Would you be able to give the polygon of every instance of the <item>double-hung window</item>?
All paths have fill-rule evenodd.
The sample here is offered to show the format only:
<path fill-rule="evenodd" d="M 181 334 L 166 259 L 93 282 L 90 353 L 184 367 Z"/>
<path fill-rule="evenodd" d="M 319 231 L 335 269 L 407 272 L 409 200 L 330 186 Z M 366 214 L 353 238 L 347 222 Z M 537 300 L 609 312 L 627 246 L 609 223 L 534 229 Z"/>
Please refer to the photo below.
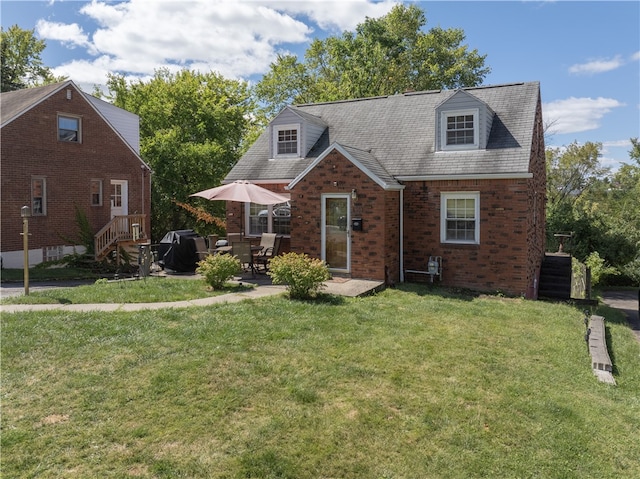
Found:
<path fill-rule="evenodd" d="M 284 125 L 280 126 L 274 126 L 274 157 L 298 157 L 300 149 L 300 134 L 299 125 Z"/>
<path fill-rule="evenodd" d="M 81 142 L 81 121 L 79 117 L 60 115 L 58 117 L 58 137 L 59 141 L 70 142 L 74 142 L 78 143 Z"/>
<path fill-rule="evenodd" d="M 480 239 L 479 216 L 479 192 L 461 193 L 441 193 L 441 242 L 446 243 L 479 244 Z"/>
<path fill-rule="evenodd" d="M 91 180 L 90 184 L 91 200 L 91 206 L 102 206 L 103 200 L 103 189 L 102 184 L 103 186 L 102 180 Z"/>
<path fill-rule="evenodd" d="M 477 148 L 479 143 L 478 109 L 474 110 L 454 111 L 448 111 L 442 112 L 441 123 L 441 129 L 442 133 L 441 140 L 442 149 L 449 150 Z"/>
<path fill-rule="evenodd" d="M 42 216 L 46 215 L 46 178 L 42 177 L 33 177 L 31 180 L 31 205 L 32 203 L 31 211 L 34 216 Z"/>

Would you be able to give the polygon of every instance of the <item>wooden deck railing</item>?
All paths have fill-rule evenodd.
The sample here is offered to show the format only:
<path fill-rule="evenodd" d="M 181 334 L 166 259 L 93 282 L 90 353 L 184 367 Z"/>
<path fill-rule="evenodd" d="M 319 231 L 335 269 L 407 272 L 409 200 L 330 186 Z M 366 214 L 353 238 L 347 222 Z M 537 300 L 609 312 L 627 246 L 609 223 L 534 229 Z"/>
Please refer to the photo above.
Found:
<path fill-rule="evenodd" d="M 148 235 L 145 228 L 145 221 L 146 215 L 140 214 L 132 214 L 134 215 L 116 216 L 96 234 L 94 238 L 95 255 L 96 261 L 104 258 L 113 248 L 118 242 L 129 241 L 129 242 L 148 239 Z M 134 239 L 134 224 L 139 225 L 139 237 Z"/>

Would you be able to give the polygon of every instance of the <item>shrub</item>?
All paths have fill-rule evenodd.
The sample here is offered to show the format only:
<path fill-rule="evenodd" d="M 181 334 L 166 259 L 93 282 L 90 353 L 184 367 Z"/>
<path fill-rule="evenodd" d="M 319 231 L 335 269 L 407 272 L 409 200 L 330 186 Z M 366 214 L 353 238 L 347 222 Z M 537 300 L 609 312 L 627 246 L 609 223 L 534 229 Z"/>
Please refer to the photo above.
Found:
<path fill-rule="evenodd" d="M 591 270 L 591 284 L 594 286 L 602 282 L 604 278 L 618 274 L 616 269 L 606 264 L 605 260 L 601 257 L 597 251 L 592 253 L 586 258 L 585 263 Z"/>
<path fill-rule="evenodd" d="M 291 252 L 272 258 L 269 263 L 269 270 L 267 274 L 271 277 L 274 284 L 286 284 L 288 289 L 290 298 L 295 299 L 305 299 L 313 297 L 322 288 L 322 283 L 330 278 L 327 266 L 325 262 L 319 259 L 314 259 L 305 254 L 299 254 Z"/>
<path fill-rule="evenodd" d="M 198 262 L 196 272 L 203 275 L 207 283 L 214 289 L 218 289 L 223 287 L 225 282 L 241 271 L 241 265 L 240 261 L 237 257 L 227 254 L 208 255 L 204 260 Z"/>

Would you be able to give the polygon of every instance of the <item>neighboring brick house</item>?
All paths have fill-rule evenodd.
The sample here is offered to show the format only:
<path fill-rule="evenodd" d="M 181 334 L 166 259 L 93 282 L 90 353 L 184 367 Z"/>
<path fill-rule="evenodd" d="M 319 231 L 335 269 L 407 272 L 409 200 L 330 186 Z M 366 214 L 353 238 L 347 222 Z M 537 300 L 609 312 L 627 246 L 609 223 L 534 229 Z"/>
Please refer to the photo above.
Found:
<path fill-rule="evenodd" d="M 404 280 L 429 281 L 431 276 L 414 271 L 426 272 L 430 257 L 441 257 L 442 275 L 434 277 L 446 285 L 537 298 L 540 266 L 544 255 L 546 178 L 542 115 L 539 83 L 532 82 L 444 91 L 416 92 L 356 100 L 285 107 L 226 177 L 225 181 L 248 180 L 279 192 L 289 192 L 290 225 L 266 206 L 228 203 L 228 229 L 251 235 L 270 230 L 288 235 L 289 249 L 326 260 L 333 272 L 356 278 L 378 279 L 391 283 Z"/>
<path fill-rule="evenodd" d="M 111 236 L 107 242 L 123 237 L 131 239 L 133 224 L 139 223 L 142 237 L 150 230 L 150 169 L 139 156 L 139 121 L 138 116 L 84 93 L 71 81 L 1 94 L 1 229 L 1 253 L 3 268 L 23 268 L 23 248 L 21 208 L 29 205 L 32 215 L 29 219 L 29 264 L 34 265 L 46 260 L 58 259 L 66 254 L 84 251 L 70 240 L 79 238 L 80 231 L 76 218 L 76 208 L 85 213 L 94 233 L 98 233 L 103 227 L 121 220 L 116 226 L 120 231 L 111 230 L 104 233 Z M 111 248 L 105 243 L 104 255 Z"/>

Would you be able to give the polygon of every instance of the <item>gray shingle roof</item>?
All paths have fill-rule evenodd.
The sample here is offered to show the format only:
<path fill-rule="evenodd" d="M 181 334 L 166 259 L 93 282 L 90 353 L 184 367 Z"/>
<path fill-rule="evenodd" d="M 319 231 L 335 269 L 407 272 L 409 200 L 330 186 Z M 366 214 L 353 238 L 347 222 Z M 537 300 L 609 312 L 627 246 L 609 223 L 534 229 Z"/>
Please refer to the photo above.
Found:
<path fill-rule="evenodd" d="M 71 82 L 65 81 L 40 87 L 23 89 L 9 92 L 4 92 L 0 95 L 1 109 L 1 116 L 0 125 L 4 125 L 19 116 L 25 111 L 35 105 Z"/>
<path fill-rule="evenodd" d="M 241 179 L 256 181 L 294 179 L 332 144 L 337 143 L 354 152 L 368 152 L 364 162 L 359 153 L 354 153 L 363 164 L 376 165 L 372 170 L 388 177 L 407 180 L 415 177 L 460 175 L 511 174 L 515 175 L 528 173 L 536 110 L 539 97 L 539 82 L 514 84 L 464 89 L 496 113 L 486 149 L 459 151 L 435 151 L 436 117 L 435 108 L 456 92 L 452 90 L 420 92 L 348 101 L 292 106 L 291 108 L 320 119 L 329 126 L 304 159 L 280 159 L 270 160 L 268 128 L 227 175 L 226 181 Z"/>

